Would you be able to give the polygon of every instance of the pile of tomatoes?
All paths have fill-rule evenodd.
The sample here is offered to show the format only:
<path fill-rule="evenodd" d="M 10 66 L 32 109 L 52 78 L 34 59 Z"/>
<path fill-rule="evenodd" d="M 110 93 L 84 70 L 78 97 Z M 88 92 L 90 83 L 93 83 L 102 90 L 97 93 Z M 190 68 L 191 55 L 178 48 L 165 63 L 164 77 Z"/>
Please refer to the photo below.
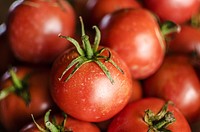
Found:
<path fill-rule="evenodd" d="M 200 4 L 199 0 L 80 0 L 17 0 L 10 6 L 7 18 L 4 24 L 4 30 L 1 30 L 0 39 L 0 74 L 1 78 L 0 85 L 0 131 L 24 132 L 39 131 L 45 132 L 49 131 L 54 132 L 75 131 L 86 132 L 98 132 L 102 131 L 115 132 L 127 131 L 128 132 L 155 132 L 159 131 L 184 132 L 199 131 L 198 123 L 200 122 L 200 46 Z"/>

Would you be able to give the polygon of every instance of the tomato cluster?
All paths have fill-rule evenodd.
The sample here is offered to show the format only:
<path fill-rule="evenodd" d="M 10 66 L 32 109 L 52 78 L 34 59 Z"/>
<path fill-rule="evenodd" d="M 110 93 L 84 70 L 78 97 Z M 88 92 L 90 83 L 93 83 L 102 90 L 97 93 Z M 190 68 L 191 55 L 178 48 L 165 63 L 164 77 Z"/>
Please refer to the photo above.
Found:
<path fill-rule="evenodd" d="M 179 132 L 198 132 L 200 128 L 198 124 L 200 120 L 200 85 L 199 81 L 200 77 L 200 11 L 199 13 L 200 5 L 199 0 L 139 0 L 47 0 L 15 0 L 9 9 L 7 18 L 0 28 L 0 74 L 1 78 L 0 83 L 0 131 L 11 132 L 23 132 L 40 131 L 45 132 L 49 131 L 54 132 L 77 131 L 84 132 L 98 132 L 102 131 L 115 132 L 129 131 L 138 132 L 164 131 Z"/>

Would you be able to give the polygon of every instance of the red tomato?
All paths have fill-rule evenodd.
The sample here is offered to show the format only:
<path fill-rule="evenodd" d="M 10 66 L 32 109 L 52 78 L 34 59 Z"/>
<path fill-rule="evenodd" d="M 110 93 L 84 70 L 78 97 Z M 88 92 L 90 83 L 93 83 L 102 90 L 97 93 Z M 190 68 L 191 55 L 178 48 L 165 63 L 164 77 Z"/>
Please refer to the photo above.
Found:
<path fill-rule="evenodd" d="M 162 21 L 164 21 L 169 20 L 174 22 L 178 24 L 183 23 L 190 19 L 192 16 L 193 15 L 198 12 L 199 6 L 199 0 L 144 0 L 144 3 L 145 7 L 152 11 L 157 15 L 159 16 Z"/>
<path fill-rule="evenodd" d="M 121 9 L 126 8 L 139 8 L 142 6 L 135 0 L 108 0 L 110 1 L 106 0 L 88 0 L 87 4 L 86 5 L 87 11 L 88 9 L 88 14 L 87 14 L 89 18 L 88 17 L 89 21 L 88 22 L 92 24 L 90 25 L 98 25 L 101 20 L 105 15 Z"/>
<path fill-rule="evenodd" d="M 49 92 L 49 73 L 50 75 L 49 69 L 33 69 L 29 67 L 16 67 L 16 73 L 17 77 L 21 80 L 22 79 L 29 74 L 30 74 L 30 76 L 27 81 L 27 85 L 24 81 L 26 88 L 27 87 L 30 94 L 30 102 L 26 105 L 25 101 L 20 97 L 19 96 L 20 91 L 16 91 L 16 93 L 11 93 L 6 97 L 5 98 L 0 100 L 0 120 L 2 124 L 7 130 L 8 131 L 16 131 L 18 130 L 29 121 L 32 120 L 30 116 L 30 114 L 34 114 L 36 118 L 44 114 L 49 108 L 53 108 L 54 104 Z M 13 84 L 10 77 L 6 72 L 3 77 L 0 85 L 1 89 L 2 90 L 8 88 Z"/>
<path fill-rule="evenodd" d="M 159 97 L 164 99 L 173 101 L 174 103 L 180 110 L 185 116 L 188 120 L 190 122 L 196 121 L 196 117 L 200 114 L 199 108 L 200 110 L 200 86 L 198 78 L 193 67 L 189 62 L 189 59 L 183 56 L 177 56 L 173 55 L 175 56 L 167 56 L 162 66 L 161 67 L 155 74 L 148 78 L 143 81 L 144 87 L 144 92 L 145 96 L 152 97 Z"/>
<path fill-rule="evenodd" d="M 54 63 L 52 68 L 51 83 L 52 85 L 51 90 L 51 94 L 54 100 L 61 110 L 70 115 L 78 119 L 91 122 L 97 122 L 106 120 L 112 117 L 120 111 L 127 104 L 132 93 L 132 82 L 131 75 L 127 66 L 123 60 L 119 56 L 116 52 L 111 49 L 104 47 L 98 47 L 100 39 L 100 33 L 97 27 L 96 28 L 97 34 L 95 44 L 91 46 L 88 40 L 88 36 L 82 33 L 83 48 L 77 49 L 73 48 L 66 51 L 56 59 Z M 72 75 L 72 72 L 75 70 L 77 71 Z M 65 71 L 68 66 L 69 70 Z M 74 66 L 70 64 L 77 64 Z M 80 65 L 79 69 L 76 67 Z"/>
<path fill-rule="evenodd" d="M 131 71 L 132 76 L 136 79 L 143 79 L 153 74 L 160 66 L 163 60 L 165 52 L 165 42 L 163 38 L 158 24 L 154 17 L 148 10 L 142 9 L 123 9 L 119 11 L 105 16 L 100 23 L 100 28 L 102 32 L 102 44 L 115 50 L 126 63 Z"/>
<path fill-rule="evenodd" d="M 145 111 L 150 110 L 155 114 L 154 116 L 160 112 L 165 103 L 165 101 L 161 99 L 155 98 L 145 98 L 140 100 L 129 104 L 116 116 L 114 118 L 110 125 L 109 124 L 108 132 L 122 132 L 120 131 L 127 132 L 149 132 L 147 131 L 152 127 L 159 131 L 164 131 L 163 129 L 159 130 L 159 129 L 156 129 L 156 124 L 158 128 L 159 128 L 158 122 L 160 122 L 161 121 L 156 122 L 158 120 L 152 121 L 153 125 L 151 126 L 150 126 L 146 123 L 144 119 Z M 190 127 L 187 121 L 181 112 L 174 106 L 169 104 L 166 111 L 169 112 L 170 112 L 174 115 L 166 114 L 171 116 L 168 116 L 168 119 L 175 117 L 175 122 L 173 122 L 165 127 L 167 129 L 173 132 L 191 132 Z M 164 117 L 160 116 L 162 117 L 162 124 L 164 121 L 167 122 L 166 116 Z M 153 131 L 152 128 L 151 131 Z"/>
<path fill-rule="evenodd" d="M 59 38 L 57 34 L 62 33 L 68 36 L 72 36 L 75 31 L 75 16 L 74 11 L 70 4 L 63 0 L 59 0 L 59 2 L 54 0 L 49 1 L 39 0 L 26 0 L 20 4 L 13 9 L 11 11 L 8 16 L 8 21 L 7 25 L 8 29 L 8 36 L 12 50 L 17 58 L 23 61 L 33 63 L 44 63 L 51 62 L 62 52 L 67 48 L 69 43 Z"/>
<path fill-rule="evenodd" d="M 111 51 L 112 55 L 112 58 L 116 63 L 124 72 L 124 74 L 120 73 L 112 64 L 102 61 L 110 72 L 115 82 L 112 84 L 105 74 L 102 71 L 97 64 L 93 62 L 87 63 L 80 67 L 76 73 L 65 83 L 64 79 L 60 80 L 58 79 L 62 74 L 64 70 L 69 64 L 72 60 L 78 56 L 77 51 L 74 49 L 65 52 L 55 61 L 52 70 L 52 81 L 51 93 L 54 100 L 59 107 L 65 112 L 78 119 L 92 122 L 101 121 L 105 120 L 110 118 L 120 111 L 127 103 L 131 95 L 132 91 L 132 82 L 129 71 L 126 65 L 114 51 Z M 68 74 L 69 75 L 70 71 L 65 74 L 65 79 Z M 101 55 L 107 55 L 104 51 Z"/>
<path fill-rule="evenodd" d="M 52 125 L 58 125 L 65 128 L 66 132 L 70 131 L 77 132 L 100 132 L 99 128 L 96 125 L 89 122 L 87 122 L 75 119 L 71 117 L 67 116 L 66 121 L 66 122 L 63 127 L 61 124 L 64 120 L 65 119 L 62 114 L 58 113 L 54 114 L 49 116 L 50 120 L 49 121 L 53 123 L 52 120 L 54 119 L 56 122 L 57 123 Z M 33 123 L 31 123 L 23 127 L 20 131 L 21 132 L 40 132 L 36 125 Z M 41 127 L 46 130 L 45 127 L 44 123 L 44 119 L 42 118 L 41 118 L 37 120 L 36 119 L 36 123 Z"/>

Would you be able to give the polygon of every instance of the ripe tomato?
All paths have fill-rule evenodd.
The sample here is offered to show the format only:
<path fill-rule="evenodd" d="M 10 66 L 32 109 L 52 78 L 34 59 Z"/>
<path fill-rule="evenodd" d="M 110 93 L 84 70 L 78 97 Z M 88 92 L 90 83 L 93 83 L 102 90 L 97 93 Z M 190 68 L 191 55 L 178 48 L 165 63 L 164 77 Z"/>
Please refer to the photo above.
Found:
<path fill-rule="evenodd" d="M 121 132 L 119 131 L 128 132 L 130 131 L 135 132 L 148 132 L 152 128 L 159 131 L 164 131 L 164 129 L 167 129 L 173 132 L 191 132 L 190 127 L 187 121 L 183 115 L 175 106 L 168 104 L 167 108 L 166 108 L 164 100 L 156 98 L 144 98 L 142 99 L 137 101 L 129 104 L 116 116 L 114 118 L 110 125 L 109 124 L 108 132 Z M 153 120 L 155 120 L 151 122 L 150 120 L 151 125 L 145 122 L 145 117 Z M 145 113 L 149 111 L 149 110 L 155 114 L 153 115 L 145 116 Z M 156 120 L 154 116 L 160 117 L 161 119 L 160 120 Z M 175 122 L 173 122 L 169 123 L 172 119 L 173 121 L 175 117 Z M 162 126 L 163 124 L 163 129 L 156 129 Z M 165 114 L 161 116 L 157 114 L 161 113 Z M 164 106 L 165 108 L 164 112 L 163 110 Z M 160 126 L 159 122 L 160 123 L 162 124 Z M 165 124 L 170 123 L 167 125 Z M 168 113 L 171 112 L 170 114 Z M 153 116 L 152 118 L 150 117 Z"/>
<path fill-rule="evenodd" d="M 157 15 L 159 16 L 162 21 L 164 21 L 169 20 L 174 22 L 178 24 L 183 23 L 189 20 L 192 16 L 193 15 L 198 12 L 199 6 L 199 0 L 143 0 L 145 7 L 152 11 Z"/>
<path fill-rule="evenodd" d="M 51 120 L 46 120 L 53 123 L 53 125 L 59 125 L 59 127 L 64 127 L 64 131 L 61 130 L 60 132 L 65 132 L 71 131 L 76 132 L 100 132 L 99 128 L 94 124 L 92 123 L 79 120 L 76 119 L 68 116 L 66 118 L 60 113 L 54 113 L 53 115 L 49 115 L 49 117 L 47 117 Z M 24 126 L 20 131 L 21 132 L 41 132 L 38 128 L 34 122 L 33 122 L 29 124 Z M 44 120 L 46 119 L 41 118 L 35 121 L 40 127 L 41 127 L 46 130 L 45 127 Z M 66 122 L 63 124 L 62 124 L 65 119 Z M 58 126 L 57 127 L 58 130 L 59 129 Z M 51 132 L 55 132 L 53 131 L 51 130 Z M 49 110 L 47 113 L 50 112 Z M 55 122 L 51 121 L 54 120 Z M 47 115 L 46 113 L 45 117 Z"/>
<path fill-rule="evenodd" d="M 30 114 L 34 114 L 36 118 L 44 114 L 49 108 L 53 108 L 54 104 L 49 92 L 49 73 L 50 75 L 49 69 L 34 69 L 30 67 L 23 66 L 19 66 L 15 68 L 18 79 L 23 79 L 23 88 L 20 92 L 19 88 L 15 93 L 11 93 L 6 97 L 0 100 L 0 120 L 2 124 L 6 129 L 8 131 L 17 131 L 24 125 L 29 121 L 31 120 L 31 118 Z M 6 72 L 2 78 L 0 85 L 2 91 L 3 90 L 10 88 L 14 84 L 12 83 L 10 75 Z M 29 93 L 30 101 L 28 97 L 28 102 L 26 102 L 19 96 L 20 94 L 25 95 L 25 93 Z M 1 90 L 0 93 L 0 97 L 2 97 L 2 92 Z M 26 83 L 25 77 L 27 77 L 28 76 L 27 81 Z M 27 92 L 25 91 L 28 90 Z"/>
<path fill-rule="evenodd" d="M 102 32 L 102 44 L 115 50 L 126 63 L 131 71 L 132 76 L 136 79 L 143 79 L 153 74 L 160 66 L 163 60 L 165 52 L 165 42 L 163 38 L 158 24 L 154 17 L 148 10 L 142 9 L 122 9 L 115 13 L 109 14 L 104 17 L 100 23 L 100 29 Z"/>
<path fill-rule="evenodd" d="M 188 58 L 184 56 L 178 55 L 172 55 L 170 56 L 166 56 L 162 66 L 161 67 L 155 74 L 148 78 L 143 81 L 144 92 L 145 96 L 150 97 L 159 97 L 164 99 L 173 101 L 174 103 L 180 110 L 188 120 L 190 122 L 196 121 L 196 117 L 200 114 L 199 108 L 200 110 L 200 86 L 198 78 L 193 67 L 190 63 Z"/>
<path fill-rule="evenodd" d="M 51 90 L 51 94 L 54 100 L 61 110 L 70 115 L 78 119 L 91 122 L 97 122 L 101 121 L 106 120 L 112 117 L 116 114 L 127 104 L 132 93 L 132 82 L 131 75 L 127 66 L 123 60 L 119 56 L 116 52 L 111 49 L 104 47 L 99 47 L 100 36 L 100 32 L 97 27 L 95 29 L 97 33 L 96 40 L 91 49 L 91 47 L 88 36 L 83 33 L 84 32 L 82 23 L 82 34 L 83 48 L 72 48 L 66 51 L 56 59 L 53 65 L 52 70 L 51 81 L 52 85 Z M 71 64 L 76 64 L 75 66 Z"/>
<path fill-rule="evenodd" d="M 42 0 L 25 0 L 20 4 L 13 9 L 11 11 L 8 16 L 8 20 L 7 24 L 8 30 L 8 36 L 10 43 L 11 48 L 15 55 L 18 59 L 26 62 L 35 63 L 47 63 L 51 62 L 62 52 L 68 47 L 68 43 L 56 36 L 60 33 L 62 33 L 69 36 L 73 36 L 75 29 L 75 14 L 73 9 L 70 4 L 66 1 L 62 0 L 57 1 L 53 0 L 48 1 Z"/>
<path fill-rule="evenodd" d="M 142 6 L 135 0 L 108 0 L 110 1 L 106 0 L 88 0 L 87 4 L 86 5 L 87 10 L 86 8 L 87 11 L 88 9 L 88 19 L 91 21 L 87 21 L 93 25 L 98 25 L 101 20 L 105 15 L 121 9 L 126 8 L 139 8 Z"/>

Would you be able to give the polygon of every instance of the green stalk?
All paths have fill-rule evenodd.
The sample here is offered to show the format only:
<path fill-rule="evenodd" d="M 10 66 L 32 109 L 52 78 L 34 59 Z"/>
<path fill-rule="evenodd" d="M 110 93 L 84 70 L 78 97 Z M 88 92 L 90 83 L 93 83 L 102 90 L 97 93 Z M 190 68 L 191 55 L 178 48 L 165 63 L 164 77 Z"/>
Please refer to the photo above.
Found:
<path fill-rule="evenodd" d="M 82 35 L 81 39 L 82 37 L 82 42 L 84 46 L 85 49 L 84 49 L 86 52 L 86 57 L 89 59 L 91 59 L 94 54 L 89 40 L 89 36 L 88 36 L 85 34 L 84 25 L 82 18 L 83 17 L 79 17 L 81 24 L 81 29 Z"/>
<path fill-rule="evenodd" d="M 172 112 L 168 111 L 167 112 L 168 104 L 171 102 L 167 102 L 162 108 L 159 113 L 155 114 L 150 110 L 149 109 L 145 111 L 144 120 L 147 125 L 148 123 L 149 128 L 148 132 L 161 132 L 159 131 L 166 132 L 171 132 L 171 131 L 167 129 L 167 126 L 171 124 L 176 121 L 176 120 Z"/>

